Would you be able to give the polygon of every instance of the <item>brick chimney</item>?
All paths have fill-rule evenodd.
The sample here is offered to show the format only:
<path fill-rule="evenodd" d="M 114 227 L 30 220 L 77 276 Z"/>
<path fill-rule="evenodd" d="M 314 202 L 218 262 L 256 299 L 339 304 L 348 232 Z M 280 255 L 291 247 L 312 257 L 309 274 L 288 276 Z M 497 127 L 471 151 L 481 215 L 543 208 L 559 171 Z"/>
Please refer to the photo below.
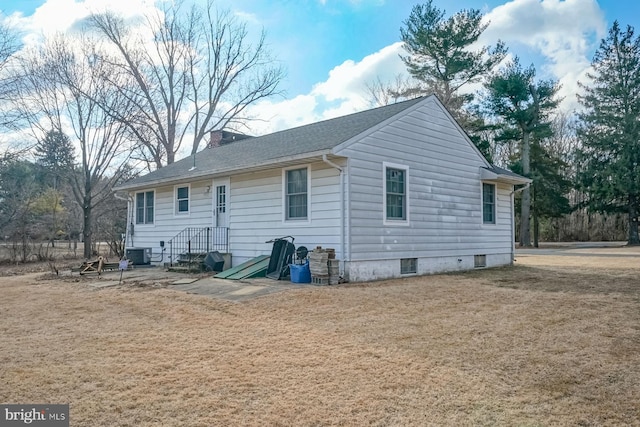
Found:
<path fill-rule="evenodd" d="M 208 146 L 207 144 L 207 148 L 211 148 L 220 147 L 223 136 L 223 130 L 215 130 L 210 132 L 210 140 Z"/>

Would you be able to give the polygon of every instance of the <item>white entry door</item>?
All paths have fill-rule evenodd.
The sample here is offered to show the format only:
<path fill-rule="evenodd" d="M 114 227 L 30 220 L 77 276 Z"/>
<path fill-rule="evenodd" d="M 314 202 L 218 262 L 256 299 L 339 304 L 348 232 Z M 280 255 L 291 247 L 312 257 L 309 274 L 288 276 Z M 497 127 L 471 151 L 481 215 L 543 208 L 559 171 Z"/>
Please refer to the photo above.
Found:
<path fill-rule="evenodd" d="M 213 179 L 213 223 L 212 250 L 225 253 L 229 251 L 229 178 Z"/>
<path fill-rule="evenodd" d="M 213 183 L 214 195 L 213 207 L 214 221 L 214 227 L 229 227 L 229 178 L 223 178 L 221 179 L 215 179 Z"/>

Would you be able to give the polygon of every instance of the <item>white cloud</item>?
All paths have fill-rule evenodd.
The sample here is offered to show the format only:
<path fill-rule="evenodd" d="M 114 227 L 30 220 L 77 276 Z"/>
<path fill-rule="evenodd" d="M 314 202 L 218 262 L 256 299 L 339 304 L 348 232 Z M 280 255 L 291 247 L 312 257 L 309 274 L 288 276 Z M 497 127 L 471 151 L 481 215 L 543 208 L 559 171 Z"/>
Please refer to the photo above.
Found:
<path fill-rule="evenodd" d="M 26 45 L 32 45 L 38 43 L 43 35 L 45 36 L 68 31 L 75 25 L 92 13 L 97 13 L 109 10 L 116 12 L 126 18 L 138 17 L 153 11 L 157 11 L 154 0 L 86 0 L 82 1 L 74 0 L 48 0 L 38 7 L 32 15 L 26 16 L 16 13 L 7 18 L 10 23 L 21 30 L 25 35 L 24 41 Z"/>
<path fill-rule="evenodd" d="M 266 101 L 250 108 L 250 114 L 255 117 L 260 117 L 266 121 L 256 121 L 249 124 L 251 135 L 261 135 L 272 132 L 344 115 L 363 110 L 369 107 L 367 96 L 366 83 L 373 83 L 378 77 L 382 81 L 392 81 L 396 75 L 406 73 L 406 69 L 399 56 L 402 50 L 402 43 L 395 43 L 358 61 L 348 60 L 330 70 L 327 80 L 316 84 L 309 94 L 299 95 L 292 99 L 278 102 Z"/>
<path fill-rule="evenodd" d="M 260 19 L 256 14 L 240 10 L 234 10 L 233 14 L 241 21 L 251 25 L 263 25 Z"/>
<path fill-rule="evenodd" d="M 294 98 L 281 101 L 263 101 L 251 106 L 248 110 L 250 115 L 256 119 L 247 123 L 249 129 L 238 129 L 241 131 L 256 136 L 263 135 L 277 131 L 311 123 L 321 118 L 316 110 L 318 104 L 316 97 L 309 95 L 299 95 Z"/>
<path fill-rule="evenodd" d="M 582 79 L 589 68 L 591 60 L 590 56 L 594 46 L 606 30 L 606 19 L 596 0 L 514 0 L 495 8 L 484 17 L 491 22 L 482 37 L 482 43 L 492 43 L 501 38 L 513 52 L 525 47 L 544 57 L 548 62 L 537 69 L 539 76 L 558 79 L 562 86 L 560 96 L 564 97 L 563 109 L 573 109 L 577 106 L 575 94 L 579 91 L 577 82 Z M 523 66 L 529 65 L 526 58 L 522 57 Z"/>
<path fill-rule="evenodd" d="M 328 101 L 344 100 L 345 99 L 354 100 L 362 97 L 363 91 L 366 83 L 374 81 L 379 77 L 383 81 L 392 79 L 399 73 L 405 72 L 406 68 L 398 56 L 402 49 L 402 42 L 397 42 L 365 57 L 359 62 L 348 60 L 330 70 L 328 80 L 315 85 L 311 93 L 322 96 Z"/>

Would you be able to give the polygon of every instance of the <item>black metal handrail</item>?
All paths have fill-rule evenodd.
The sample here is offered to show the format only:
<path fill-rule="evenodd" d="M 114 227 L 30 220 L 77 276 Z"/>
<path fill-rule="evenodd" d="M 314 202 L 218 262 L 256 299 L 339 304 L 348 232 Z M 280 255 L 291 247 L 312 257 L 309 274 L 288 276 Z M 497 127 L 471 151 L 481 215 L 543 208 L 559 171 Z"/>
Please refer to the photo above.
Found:
<path fill-rule="evenodd" d="M 203 228 L 187 227 L 175 236 L 168 242 L 169 250 L 169 262 L 171 266 L 178 261 L 178 258 L 185 253 L 190 259 L 193 252 L 205 251 L 208 252 L 210 239 L 208 235 L 210 232 L 210 227 Z"/>
<path fill-rule="evenodd" d="M 217 251 L 223 253 L 227 253 L 229 250 L 229 227 L 212 227 L 212 245 L 211 250 Z"/>
<path fill-rule="evenodd" d="M 202 228 L 192 227 L 187 227 L 168 241 L 169 251 L 169 263 L 171 267 L 182 255 L 186 255 L 189 262 L 191 260 L 192 254 L 207 253 L 213 250 L 224 252 L 228 251 L 228 227 L 206 227 Z"/>

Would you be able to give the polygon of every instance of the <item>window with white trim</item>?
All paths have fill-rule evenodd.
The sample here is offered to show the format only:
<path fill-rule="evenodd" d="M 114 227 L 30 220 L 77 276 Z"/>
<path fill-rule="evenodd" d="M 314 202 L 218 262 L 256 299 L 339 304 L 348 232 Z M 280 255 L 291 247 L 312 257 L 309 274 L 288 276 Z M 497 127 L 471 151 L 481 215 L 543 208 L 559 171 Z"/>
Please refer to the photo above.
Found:
<path fill-rule="evenodd" d="M 189 200 L 190 186 L 180 186 L 175 188 L 175 214 L 184 214 L 189 213 Z"/>
<path fill-rule="evenodd" d="M 403 166 L 395 165 L 390 165 L 384 164 L 384 215 L 385 221 L 391 222 L 408 223 L 408 168 Z"/>
<path fill-rule="evenodd" d="M 285 176 L 285 218 L 288 220 L 308 220 L 308 167 L 303 168 L 286 170 L 284 174 Z"/>
<path fill-rule="evenodd" d="M 148 191 L 146 192 L 142 192 L 136 193 L 136 224 L 153 224 L 154 220 L 154 203 L 155 195 L 154 191 Z"/>
<path fill-rule="evenodd" d="M 496 188 L 495 184 L 482 183 L 482 204 L 483 224 L 495 224 L 496 220 Z"/>

